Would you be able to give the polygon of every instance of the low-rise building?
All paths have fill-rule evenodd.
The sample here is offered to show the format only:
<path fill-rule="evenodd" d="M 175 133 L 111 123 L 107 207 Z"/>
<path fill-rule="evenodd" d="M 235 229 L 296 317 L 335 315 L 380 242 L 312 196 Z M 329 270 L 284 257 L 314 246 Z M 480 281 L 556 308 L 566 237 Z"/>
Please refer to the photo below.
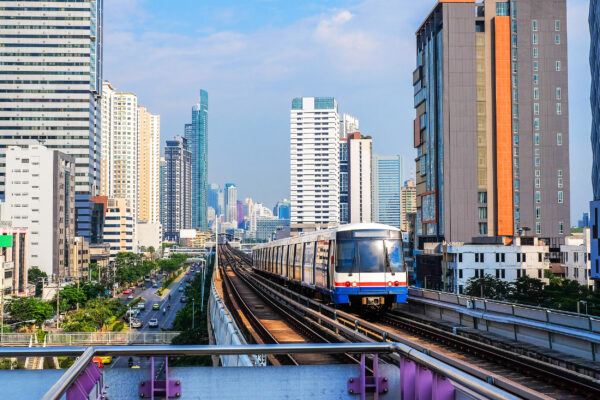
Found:
<path fill-rule="evenodd" d="M 590 254 L 591 250 L 590 235 L 590 228 L 585 226 L 581 232 L 572 232 L 570 236 L 565 237 L 565 244 L 561 245 L 561 264 L 563 276 L 568 279 L 576 280 L 581 285 L 587 286 L 592 290 L 594 286 L 591 277 L 591 259 Z"/>
<path fill-rule="evenodd" d="M 29 241 L 27 228 L 19 228 L 11 227 L 11 222 L 0 222 L 0 255 L 3 259 L 2 265 L 4 274 L 4 281 L 2 285 L 6 289 L 10 284 L 10 294 L 15 295 L 24 296 L 28 295 L 28 252 L 29 248 L 28 239 Z M 11 282 L 7 282 L 10 278 Z"/>
<path fill-rule="evenodd" d="M 523 276 L 540 279 L 548 284 L 548 280 L 545 276 L 545 271 L 550 270 L 549 245 L 535 237 L 517 237 L 513 240 L 504 238 L 504 243 L 449 243 L 441 247 L 442 263 L 442 278 L 445 288 L 456 293 L 463 293 L 467 286 L 469 279 L 490 275 L 507 282 L 512 282 Z"/>
<path fill-rule="evenodd" d="M 69 277 L 83 279 L 89 279 L 90 250 L 90 246 L 89 242 L 85 241 L 83 237 L 75 237 L 71 244 L 69 262 Z"/>
<path fill-rule="evenodd" d="M 131 252 L 135 251 L 134 246 L 134 215 L 129 200 L 125 199 L 117 199 L 109 198 L 107 202 L 107 208 L 105 220 L 103 238 L 104 242 L 110 244 L 110 261 L 114 261 L 117 253 L 122 252 Z"/>
<path fill-rule="evenodd" d="M 147 251 L 150 247 L 154 247 L 155 251 L 161 249 L 162 245 L 162 225 L 158 222 L 138 221 L 137 228 L 137 234 L 138 248 L 145 248 Z"/>
<path fill-rule="evenodd" d="M 110 262 L 110 258 L 111 254 L 110 249 L 111 247 L 109 243 L 94 243 L 89 246 L 90 263 L 96 263 L 98 270 L 98 278 L 101 279 L 108 276 L 108 269 Z"/>

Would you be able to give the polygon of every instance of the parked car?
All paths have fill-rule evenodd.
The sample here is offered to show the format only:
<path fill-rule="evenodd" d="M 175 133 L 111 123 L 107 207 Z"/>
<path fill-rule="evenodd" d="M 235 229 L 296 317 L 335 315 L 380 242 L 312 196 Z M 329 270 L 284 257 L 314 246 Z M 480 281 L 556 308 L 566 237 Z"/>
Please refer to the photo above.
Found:
<path fill-rule="evenodd" d="M 142 321 L 140 319 L 136 318 L 132 318 L 130 324 L 131 322 L 131 327 L 136 328 L 141 328 L 142 326 Z"/>
<path fill-rule="evenodd" d="M 137 308 L 140 310 L 145 310 L 145 304 L 142 300 L 142 302 L 138 303 Z"/>
<path fill-rule="evenodd" d="M 179 286 L 179 287 L 178 291 L 181 292 L 185 291 L 184 290 L 184 287 L 183 286 Z"/>
<path fill-rule="evenodd" d="M 188 300 L 186 296 L 181 296 L 180 301 L 181 303 L 185 303 L 189 301 Z"/>
<path fill-rule="evenodd" d="M 158 327 L 158 319 L 154 318 L 150 319 L 148 326 L 151 328 L 156 327 Z"/>
<path fill-rule="evenodd" d="M 129 294 L 127 298 L 128 299 L 133 299 L 134 297 L 134 295 L 133 294 Z"/>
<path fill-rule="evenodd" d="M 133 292 L 129 289 L 126 290 L 125 289 L 123 293 L 126 294 L 130 294 Z"/>
<path fill-rule="evenodd" d="M 158 284 L 157 283 L 153 283 L 152 286 L 154 288 L 158 288 Z"/>
<path fill-rule="evenodd" d="M 153 310 L 159 310 L 160 308 L 159 304 L 158 303 L 154 303 L 152 307 Z"/>

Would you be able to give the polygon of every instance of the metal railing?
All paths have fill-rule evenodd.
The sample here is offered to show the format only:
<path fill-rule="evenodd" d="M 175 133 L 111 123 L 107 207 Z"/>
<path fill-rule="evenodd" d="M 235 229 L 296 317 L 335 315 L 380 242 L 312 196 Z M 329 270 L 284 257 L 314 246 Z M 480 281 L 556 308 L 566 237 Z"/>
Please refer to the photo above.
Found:
<path fill-rule="evenodd" d="M 57 333 L 49 333 L 45 335 L 46 346 L 74 346 L 113 345 L 151 345 L 170 344 L 174 338 L 181 333 L 177 331 L 151 332 L 128 331 L 130 332 L 79 332 Z M 27 346 L 36 334 L 14 333 L 3 334 L 0 346 Z"/>
<path fill-rule="evenodd" d="M 77 360 L 48 391 L 42 399 L 47 400 L 57 400 L 61 398 L 70 386 L 87 367 L 93 358 L 98 355 L 125 356 L 193 356 L 275 354 L 296 354 L 325 353 L 332 354 L 349 353 L 376 354 L 387 353 L 413 361 L 442 376 L 487 398 L 496 400 L 505 399 L 513 400 L 518 398 L 486 382 L 467 374 L 409 346 L 399 343 L 351 343 L 325 344 L 312 344 L 243 345 L 239 346 L 209 346 L 203 345 L 189 346 L 111 346 L 80 348 L 73 347 L 59 348 L 0 348 L 0 357 L 53 356 L 78 356 Z"/>

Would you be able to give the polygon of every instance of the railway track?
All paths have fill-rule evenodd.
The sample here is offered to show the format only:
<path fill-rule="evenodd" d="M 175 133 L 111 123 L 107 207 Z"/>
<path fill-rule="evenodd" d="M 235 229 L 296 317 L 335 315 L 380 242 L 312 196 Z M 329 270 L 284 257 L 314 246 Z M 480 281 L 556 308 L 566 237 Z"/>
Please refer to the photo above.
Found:
<path fill-rule="evenodd" d="M 232 311 L 238 325 L 244 332 L 244 336 L 257 344 L 300 343 L 307 343 L 311 342 L 326 343 L 331 342 L 331 340 L 297 318 L 278 303 L 253 288 L 244 277 L 241 263 L 230 252 L 222 251 L 220 255 L 221 274 L 226 305 Z M 285 354 L 283 355 L 269 355 L 267 358 L 272 365 L 330 364 L 356 362 L 354 358 L 348 355 L 308 354 Z"/>
<path fill-rule="evenodd" d="M 224 250 L 237 269 L 244 271 L 246 281 L 258 291 L 285 307 L 288 313 L 293 313 L 297 319 L 303 319 L 316 330 L 320 327 L 323 331 L 329 333 L 331 338 L 343 341 L 387 341 L 404 343 L 463 371 L 495 385 L 502 389 L 524 398 L 533 399 L 593 399 L 600 398 L 600 382 L 589 377 L 560 367 L 450 333 L 440 329 L 389 313 L 376 321 L 368 321 L 357 315 L 333 308 L 297 293 L 278 283 L 274 282 L 261 274 L 250 272 L 251 258 L 243 253 L 224 246 Z"/>

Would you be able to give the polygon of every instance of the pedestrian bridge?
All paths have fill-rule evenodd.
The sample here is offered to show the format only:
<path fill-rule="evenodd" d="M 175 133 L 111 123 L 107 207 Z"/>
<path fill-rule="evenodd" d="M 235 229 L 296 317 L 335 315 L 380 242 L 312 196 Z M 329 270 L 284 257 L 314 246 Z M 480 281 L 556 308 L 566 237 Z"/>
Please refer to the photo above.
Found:
<path fill-rule="evenodd" d="M 48 346 L 95 346 L 108 345 L 112 346 L 117 345 L 166 345 L 171 343 L 174 337 L 178 336 L 180 332 L 176 331 L 152 332 L 144 332 L 131 331 L 127 332 L 83 332 L 47 333 L 44 338 L 43 345 Z M 37 342 L 35 333 L 4 333 L 0 338 L 0 346 L 7 347 L 35 347 Z"/>

